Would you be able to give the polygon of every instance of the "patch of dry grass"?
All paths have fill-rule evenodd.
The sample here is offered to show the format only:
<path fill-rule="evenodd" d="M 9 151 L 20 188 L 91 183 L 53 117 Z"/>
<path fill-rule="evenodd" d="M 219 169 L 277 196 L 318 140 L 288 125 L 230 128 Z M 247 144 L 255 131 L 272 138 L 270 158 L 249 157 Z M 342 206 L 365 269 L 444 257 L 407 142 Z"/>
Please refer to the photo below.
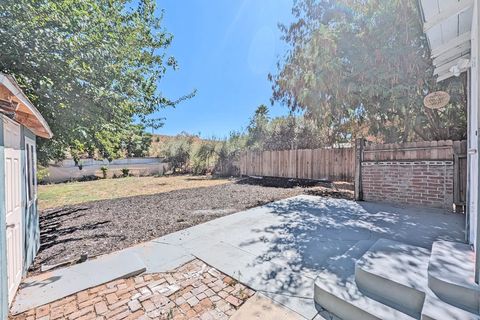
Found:
<path fill-rule="evenodd" d="M 211 177 L 183 175 L 181 176 L 153 177 L 134 177 L 111 179 L 106 179 L 84 182 L 75 182 L 38 186 L 39 206 L 41 210 L 68 205 L 79 204 L 92 201 L 119 198 L 142 195 L 147 195 L 172 191 L 177 190 L 213 186 L 231 182 L 226 179 L 212 179 Z"/>

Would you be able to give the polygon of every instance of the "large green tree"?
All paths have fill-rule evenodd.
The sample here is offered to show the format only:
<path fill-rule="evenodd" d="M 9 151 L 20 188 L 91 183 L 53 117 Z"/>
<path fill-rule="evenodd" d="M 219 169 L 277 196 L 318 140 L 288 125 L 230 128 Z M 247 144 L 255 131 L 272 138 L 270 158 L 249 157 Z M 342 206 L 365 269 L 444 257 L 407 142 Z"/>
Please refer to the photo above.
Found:
<path fill-rule="evenodd" d="M 465 78 L 453 78 L 438 85 L 433 75 L 433 70 L 416 0 L 296 0 L 292 11 L 297 20 L 289 26 L 282 25 L 283 39 L 291 48 L 278 65 L 278 72 L 270 77 L 273 84 L 273 100 L 282 102 L 293 110 L 303 110 L 306 117 L 313 120 L 323 133 L 323 140 L 331 144 L 348 140 L 357 136 L 366 136 L 384 142 L 398 142 L 416 140 L 464 139 L 466 134 Z M 435 90 L 447 90 L 452 97 L 450 104 L 443 110 L 437 111 L 424 109 L 422 101 L 425 95 Z"/>
<path fill-rule="evenodd" d="M 187 96 L 174 101 L 164 96 L 159 88 L 159 82 L 169 68 L 175 69 L 177 64 L 174 58 L 165 56 L 173 37 L 163 28 L 161 16 L 156 15 L 155 0 L 128 1 L 124 0 L 2 0 L 0 4 L 0 71 L 14 75 L 29 97 L 42 113 L 54 132 L 54 138 L 49 141 L 39 141 L 39 158 L 44 162 L 50 159 L 61 158 L 69 148 L 73 153 L 78 145 L 92 153 L 96 151 L 106 157 L 114 157 L 120 146 L 130 134 L 128 129 L 134 119 L 154 127 L 161 126 L 161 119 L 152 119 L 150 115 L 162 108 L 174 105 Z"/>

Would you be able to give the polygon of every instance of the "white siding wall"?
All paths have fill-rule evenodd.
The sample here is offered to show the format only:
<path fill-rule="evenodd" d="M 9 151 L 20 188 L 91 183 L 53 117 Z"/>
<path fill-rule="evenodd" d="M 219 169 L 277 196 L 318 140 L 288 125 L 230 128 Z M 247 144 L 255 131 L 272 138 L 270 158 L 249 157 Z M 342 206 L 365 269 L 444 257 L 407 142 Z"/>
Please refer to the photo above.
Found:
<path fill-rule="evenodd" d="M 470 89 L 471 105 L 469 123 L 469 168 L 470 172 L 469 177 L 469 196 L 470 228 L 469 232 L 470 236 L 470 243 L 474 244 L 478 235 L 477 225 L 478 213 L 478 206 L 480 198 L 479 187 L 479 157 L 478 138 L 480 119 L 479 107 L 480 103 L 480 99 L 479 95 L 480 89 L 480 79 L 479 56 L 480 51 L 479 32 L 479 9 L 478 1 L 475 1 L 475 5 L 473 17 L 472 34 L 471 59 L 471 76 L 470 80 L 471 85 Z"/>

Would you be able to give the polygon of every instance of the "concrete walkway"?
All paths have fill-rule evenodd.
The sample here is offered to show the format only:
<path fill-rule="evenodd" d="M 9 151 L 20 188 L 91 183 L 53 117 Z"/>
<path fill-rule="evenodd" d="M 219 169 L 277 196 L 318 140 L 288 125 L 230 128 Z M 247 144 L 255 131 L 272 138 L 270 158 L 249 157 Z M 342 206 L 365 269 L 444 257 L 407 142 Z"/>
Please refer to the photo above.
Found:
<path fill-rule="evenodd" d="M 379 238 L 386 238 L 429 249 L 434 241 L 440 239 L 462 241 L 464 237 L 464 215 L 448 214 L 438 210 L 394 207 L 390 205 L 371 203 L 361 203 L 340 199 L 323 198 L 311 196 L 298 196 L 227 216 L 162 237 L 145 244 L 117 252 L 127 261 L 134 256 L 143 261 L 147 272 L 160 272 L 170 270 L 196 257 L 266 296 L 296 312 L 306 319 L 312 319 L 317 316 L 318 312 L 313 300 L 314 279 L 326 263 L 338 257 L 360 240 L 375 240 Z M 20 291 L 14 305 L 25 305 L 25 299 L 32 300 L 39 292 L 39 286 L 29 285 Z M 49 289 L 40 294 L 55 296 L 54 292 L 59 289 L 54 281 L 49 283 Z M 77 278 L 75 283 L 82 283 L 82 279 Z M 36 279 L 27 280 L 31 285 Z M 61 270 L 52 272 L 52 277 Z"/>

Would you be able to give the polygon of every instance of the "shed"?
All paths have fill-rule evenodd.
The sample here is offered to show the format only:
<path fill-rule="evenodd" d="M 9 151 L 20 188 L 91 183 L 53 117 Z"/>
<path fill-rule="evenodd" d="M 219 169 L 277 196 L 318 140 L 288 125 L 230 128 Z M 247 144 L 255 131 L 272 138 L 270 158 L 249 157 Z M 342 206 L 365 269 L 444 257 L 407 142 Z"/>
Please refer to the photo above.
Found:
<path fill-rule="evenodd" d="M 46 121 L 22 91 L 13 76 L 0 73 L 0 319 L 7 318 L 9 305 L 12 301 L 22 279 L 38 251 L 40 244 L 39 216 L 37 210 L 36 150 L 36 137 L 52 138 L 52 133 Z"/>

